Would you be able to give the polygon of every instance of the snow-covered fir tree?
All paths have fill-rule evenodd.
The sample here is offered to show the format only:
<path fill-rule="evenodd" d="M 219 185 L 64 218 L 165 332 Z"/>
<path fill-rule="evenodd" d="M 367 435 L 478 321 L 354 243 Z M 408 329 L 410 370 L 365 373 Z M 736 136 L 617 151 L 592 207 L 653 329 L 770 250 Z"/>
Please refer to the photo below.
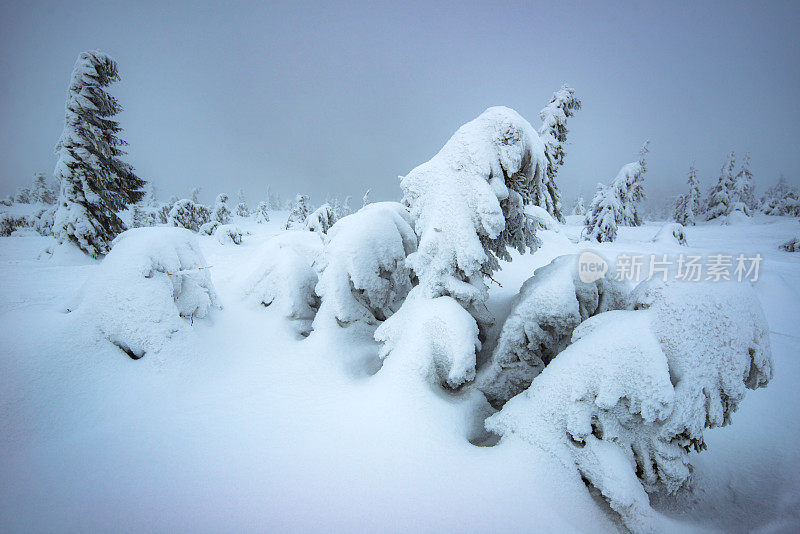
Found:
<path fill-rule="evenodd" d="M 732 211 L 734 202 L 733 193 L 733 188 L 734 178 L 733 173 L 735 165 L 735 156 L 734 152 L 730 152 L 722 166 L 717 183 L 712 189 L 709 197 L 706 218 L 708 220 L 727 215 Z"/>
<path fill-rule="evenodd" d="M 269 210 L 267 201 L 261 201 L 258 205 L 256 211 L 256 216 L 255 221 L 259 224 L 263 224 L 270 221 Z"/>
<path fill-rule="evenodd" d="M 39 172 L 34 176 L 33 183 L 31 190 L 30 199 L 32 203 L 52 204 L 56 203 L 57 198 L 52 188 L 48 184 L 44 173 Z"/>
<path fill-rule="evenodd" d="M 750 156 L 748 152 L 743 158 L 740 170 L 733 179 L 732 190 L 733 205 L 731 209 L 736 209 L 737 205 L 747 216 L 754 209 L 756 204 L 753 185 L 753 176 L 750 167 Z"/>
<path fill-rule="evenodd" d="M 241 217 L 249 217 L 250 213 L 243 190 L 239 188 L 238 193 L 238 202 L 236 208 L 236 214 Z"/>
<path fill-rule="evenodd" d="M 559 167 L 564 164 L 565 148 L 568 133 L 567 124 L 567 119 L 573 116 L 575 112 L 581 108 L 581 101 L 574 95 L 574 89 L 565 84 L 554 93 L 550 102 L 539 114 L 542 124 L 538 132 L 541 139 L 544 144 L 547 161 L 547 170 L 541 181 L 535 182 L 531 196 L 531 202 L 545 209 L 560 222 L 564 222 L 561 207 L 560 195 L 556 181 L 556 177 Z"/>
<path fill-rule="evenodd" d="M 193 203 L 198 204 L 200 203 L 199 198 L 200 192 L 201 194 L 202 188 L 200 187 L 197 187 L 193 188 L 190 194 L 190 199 Z"/>
<path fill-rule="evenodd" d="M 760 210 L 768 215 L 777 216 L 789 215 L 790 216 L 800 216 L 800 191 L 795 187 L 789 185 L 785 177 L 781 174 L 776 185 L 769 188 L 762 197 L 760 203 Z"/>
<path fill-rule="evenodd" d="M 127 228 L 116 213 L 142 199 L 145 181 L 138 177 L 131 166 L 120 159 L 126 153 L 121 149 L 126 143 L 118 135 L 122 129 L 112 118 L 123 109 L 115 98 L 103 89 L 119 79 L 118 66 L 112 58 L 98 51 L 88 51 L 80 54 L 73 71 L 66 104 L 65 128 L 56 146 L 58 158 L 54 174 L 61 185 L 61 189 L 54 224 L 54 231 L 60 243 L 70 241 L 92 257 L 104 255 L 109 251 L 112 239 Z"/>
<path fill-rule="evenodd" d="M 610 242 L 616 239 L 618 228 L 617 221 L 622 219 L 622 203 L 614 187 L 598 184 L 596 193 L 591 202 L 586 214 L 584 223 L 585 227 L 584 232 L 586 239 L 601 242 Z"/>
<path fill-rule="evenodd" d="M 676 199 L 674 217 L 675 221 L 685 226 L 690 225 L 695 225 L 697 216 L 700 212 L 700 203 L 701 195 L 696 170 L 694 164 L 690 166 L 687 183 L 689 187 L 688 193 L 680 196 Z"/>
<path fill-rule="evenodd" d="M 335 224 L 338 219 L 336 212 L 330 204 L 325 203 L 308 215 L 305 221 L 305 228 L 310 231 L 314 232 L 325 233 Z"/>
<path fill-rule="evenodd" d="M 229 198 L 227 194 L 221 193 L 216 198 L 212 214 L 212 220 L 220 224 L 229 224 L 231 221 L 231 212 L 228 206 L 228 202 Z"/>
<path fill-rule="evenodd" d="M 16 190 L 14 199 L 15 203 L 22 204 L 31 204 L 31 193 L 30 188 L 26 187 L 21 187 Z"/>
<path fill-rule="evenodd" d="M 371 203 L 370 197 L 371 191 L 371 189 L 367 189 L 362 199 L 362 208 L 370 203 Z"/>
<path fill-rule="evenodd" d="M 295 199 L 295 202 L 290 212 L 287 220 L 284 226 L 284 229 L 298 229 L 303 227 L 310 212 L 309 201 L 309 197 L 306 195 L 298 194 Z"/>
<path fill-rule="evenodd" d="M 586 210 L 585 203 L 583 196 L 579 195 L 576 200 L 573 206 L 571 214 L 576 215 L 582 216 L 586 214 Z"/>

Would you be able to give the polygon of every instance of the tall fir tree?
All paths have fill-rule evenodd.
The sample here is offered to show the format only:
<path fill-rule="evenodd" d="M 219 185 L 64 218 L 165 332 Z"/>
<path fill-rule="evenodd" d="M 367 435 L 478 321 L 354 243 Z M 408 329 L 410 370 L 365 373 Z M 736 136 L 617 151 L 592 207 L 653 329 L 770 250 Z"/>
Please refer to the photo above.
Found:
<path fill-rule="evenodd" d="M 236 208 L 236 214 L 241 217 L 249 217 L 250 213 L 243 190 L 239 188 L 238 193 L 238 202 Z"/>
<path fill-rule="evenodd" d="M 734 180 L 733 173 L 735 166 L 735 156 L 734 152 L 730 152 L 722 166 L 717 183 L 711 191 L 709 196 L 706 217 L 709 220 L 729 214 L 733 207 L 733 184 Z"/>
<path fill-rule="evenodd" d="M 122 148 L 127 143 L 118 136 L 122 129 L 112 118 L 123 109 L 115 98 L 103 89 L 119 79 L 117 62 L 99 51 L 87 51 L 80 55 L 73 70 L 66 103 L 65 126 L 55 150 L 59 157 L 54 173 L 61 186 L 57 212 L 54 221 L 54 232 L 60 243 L 71 241 L 89 255 L 96 258 L 107 253 L 113 238 L 127 228 L 117 213 L 142 199 L 145 181 L 137 176 L 131 166 L 120 159 L 125 153 Z"/>
<path fill-rule="evenodd" d="M 756 208 L 756 203 L 753 185 L 753 175 L 750 166 L 750 156 L 748 152 L 744 157 L 739 171 L 734 178 L 732 188 L 732 195 L 734 203 L 732 209 L 736 208 L 738 203 L 740 209 L 749 215 L 751 211 Z"/>
<path fill-rule="evenodd" d="M 542 179 L 537 181 L 534 185 L 532 193 L 532 202 L 545 209 L 559 221 L 564 222 L 561 206 L 560 194 L 556 182 L 556 177 L 559 167 L 564 164 L 565 150 L 568 131 L 566 124 L 568 118 L 573 116 L 576 111 L 581 109 L 581 101 L 575 97 L 574 89 L 565 84 L 555 92 L 549 104 L 541 110 L 540 115 L 542 123 L 538 133 L 544 144 L 547 161 L 547 167 Z"/>
<path fill-rule="evenodd" d="M 696 224 L 696 219 L 701 211 L 700 200 L 701 202 L 701 195 L 696 170 L 694 163 L 690 166 L 687 183 L 689 187 L 688 194 L 680 195 L 676 201 L 674 217 L 675 221 L 685 226 L 692 226 Z"/>

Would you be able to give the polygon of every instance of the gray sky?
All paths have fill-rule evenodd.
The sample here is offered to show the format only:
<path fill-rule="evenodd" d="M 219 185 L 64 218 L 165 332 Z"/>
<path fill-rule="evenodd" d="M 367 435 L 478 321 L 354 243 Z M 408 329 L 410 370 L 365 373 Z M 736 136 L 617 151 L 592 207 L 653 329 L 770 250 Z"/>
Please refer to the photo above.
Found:
<path fill-rule="evenodd" d="M 126 110 L 118 117 L 130 144 L 128 161 L 159 188 L 161 197 L 186 195 L 195 184 L 204 188 L 200 199 L 209 202 L 222 189 L 232 195 L 241 186 L 252 203 L 263 198 L 267 185 L 284 195 L 307 192 L 317 204 L 329 195 L 360 195 L 371 187 L 374 199 L 400 198 L 397 177 L 430 158 L 459 126 L 493 105 L 512 106 L 538 128 L 538 113 L 563 81 L 573 86 L 585 106 L 569 123 L 571 145 L 558 181 L 568 205 L 579 191 L 591 198 L 596 182 L 611 180 L 622 165 L 634 159 L 644 138 L 652 140 L 647 187 L 651 199 L 682 192 L 689 163 L 694 159 L 705 186 L 710 185 L 728 151 L 750 152 L 758 193 L 774 183 L 781 172 L 793 183 L 800 184 L 800 36 L 800 2 L 718 3 L 629 2 L 624 4 L 543 2 L 434 4 L 423 2 L 313 4 L 296 2 L 61 2 L 4 2 L 0 10 L 0 194 L 11 193 L 39 170 L 51 175 L 55 162 L 53 148 L 63 128 L 63 107 L 72 66 L 80 51 L 97 48 L 117 59 L 123 80 L 110 89 Z"/>

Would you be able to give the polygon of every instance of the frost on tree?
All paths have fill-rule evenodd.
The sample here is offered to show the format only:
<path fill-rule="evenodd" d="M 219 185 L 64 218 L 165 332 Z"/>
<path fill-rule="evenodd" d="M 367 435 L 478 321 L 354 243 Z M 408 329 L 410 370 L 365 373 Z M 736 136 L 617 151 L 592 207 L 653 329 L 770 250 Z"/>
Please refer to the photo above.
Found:
<path fill-rule="evenodd" d="M 231 223 L 231 212 L 228 206 L 228 195 L 224 193 L 220 193 L 216 198 L 212 213 L 211 214 L 211 220 L 223 225 Z"/>
<path fill-rule="evenodd" d="M 766 191 L 765 195 L 761 198 L 760 208 L 766 215 L 779 216 L 791 216 L 800 217 L 800 191 L 795 187 L 789 185 L 783 175 L 781 175 L 777 184 Z"/>
<path fill-rule="evenodd" d="M 256 210 L 256 214 L 255 221 L 259 224 L 263 224 L 270 221 L 269 211 L 269 207 L 267 201 L 261 201 L 258 205 Z"/>
<path fill-rule="evenodd" d="M 284 229 L 299 229 L 303 228 L 306 220 L 311 210 L 308 204 L 309 202 L 309 196 L 298 194 L 295 199 L 295 202 L 291 210 L 287 220 L 284 226 Z"/>
<path fill-rule="evenodd" d="M 198 232 L 202 226 L 210 220 L 211 216 L 209 209 L 205 206 L 200 204 L 196 204 L 188 199 L 183 199 L 176 202 L 169 212 L 168 219 L 168 225 L 183 228 Z"/>
<path fill-rule="evenodd" d="M 236 208 L 236 214 L 240 217 L 249 217 L 250 213 L 243 190 L 239 188 L 238 195 L 238 202 Z"/>
<path fill-rule="evenodd" d="M 651 242 L 656 243 L 668 244 L 687 245 L 685 233 L 685 229 L 680 223 L 669 223 L 662 226 L 662 227 L 651 240 Z"/>
<path fill-rule="evenodd" d="M 633 293 L 628 310 L 610 311 L 588 319 L 573 332 L 573 343 L 552 361 L 525 392 L 511 399 L 499 413 L 486 420 L 486 428 L 501 435 L 503 440 L 523 440 L 552 454 L 590 486 L 596 488 L 621 517 L 627 528 L 634 532 L 651 530 L 653 513 L 646 493 L 662 489 L 672 493 L 691 482 L 690 451 L 705 450 L 704 429 L 727 425 L 747 390 L 765 386 L 773 375 L 767 325 L 752 287 L 739 283 L 663 283 L 643 282 Z"/>
<path fill-rule="evenodd" d="M 524 283 L 503 326 L 496 345 L 490 359 L 480 373 L 476 384 L 492 405 L 499 408 L 512 397 L 527 389 L 535 377 L 570 343 L 573 331 L 578 325 L 590 317 L 609 310 L 625 308 L 628 291 L 624 284 L 615 280 L 613 272 L 608 272 L 593 282 L 583 282 L 579 276 L 578 255 L 565 255 L 557 258 L 547 265 L 536 270 L 531 278 Z"/>
<path fill-rule="evenodd" d="M 77 300 L 68 309 L 74 316 L 75 324 L 99 331 L 101 335 L 134 359 L 159 350 L 173 337 L 188 332 L 195 321 L 207 316 L 218 304 L 207 263 L 199 249 L 196 237 L 186 229 L 161 227 L 133 229 L 123 233 L 114 240 L 112 249 L 79 292 Z"/>
<path fill-rule="evenodd" d="M 214 234 L 218 242 L 223 245 L 240 245 L 242 242 L 242 233 L 238 226 L 234 224 L 228 224 L 226 225 L 219 225 L 216 229 Z"/>
<path fill-rule="evenodd" d="M 560 222 L 564 222 L 561 207 L 560 195 L 556 182 L 556 177 L 559 167 L 564 164 L 565 150 L 568 131 L 566 123 L 568 118 L 573 116 L 575 111 L 581 109 L 581 101 L 575 97 L 574 89 L 565 84 L 555 92 L 549 104 L 539 113 L 542 123 L 538 133 L 544 145 L 547 162 L 546 172 L 534 183 L 531 202 L 543 208 Z"/>
<path fill-rule="evenodd" d="M 330 204 L 325 203 L 308 215 L 304 224 L 307 230 L 324 234 L 335 224 L 338 218 L 335 211 Z"/>
<path fill-rule="evenodd" d="M 66 104 L 65 127 L 56 148 L 58 159 L 54 174 L 61 187 L 58 208 L 54 223 L 59 243 L 70 241 L 94 258 L 106 254 L 114 237 L 126 229 L 117 212 L 142 199 L 145 181 L 135 175 L 132 167 L 120 159 L 125 153 L 121 148 L 127 143 L 118 137 L 121 127 L 111 118 L 122 110 L 118 102 L 103 89 L 119 79 L 117 64 L 113 59 L 98 51 L 90 51 L 80 54 L 73 71 Z"/>
<path fill-rule="evenodd" d="M 499 259 L 510 260 L 509 246 L 522 253 L 535 250 L 540 244 L 535 232 L 537 223 L 524 211 L 525 200 L 532 198 L 534 184 L 542 180 L 547 164 L 542 143 L 535 129 L 512 109 L 494 106 L 460 128 L 431 160 L 417 167 L 402 179 L 403 203 L 409 207 L 419 241 L 417 250 L 405 259 L 418 281 L 403 306 L 409 305 L 417 299 L 428 300 L 444 296 L 453 298 L 475 319 L 482 331 L 494 321 L 485 304 L 489 292 L 483 278 L 499 268 Z M 394 326 L 396 313 L 378 329 L 375 337 L 393 347 L 405 346 L 406 342 L 390 337 L 413 331 Z M 463 358 L 475 358 L 473 353 Z M 447 319 L 457 317 L 451 313 Z"/>
<path fill-rule="evenodd" d="M 717 183 L 711 192 L 708 202 L 708 207 L 706 215 L 706 220 L 711 220 L 721 216 L 728 215 L 733 209 L 733 204 L 735 200 L 733 189 L 734 180 L 733 173 L 735 165 L 735 156 L 732 151 L 727 157 L 722 167 Z"/>
<path fill-rule="evenodd" d="M 412 286 L 411 273 L 405 262 L 407 256 L 416 250 L 417 238 L 411 226 L 411 219 L 405 207 L 395 202 L 379 202 L 370 204 L 357 212 L 338 221 L 327 234 L 323 252 L 317 264 L 319 280 L 315 291 L 322 301 L 314 323 L 315 330 L 332 325 L 344 327 L 357 323 L 375 325 L 389 317 L 400 307 Z"/>
<path fill-rule="evenodd" d="M 695 226 L 697 217 L 701 212 L 701 195 L 696 170 L 694 164 L 692 164 L 689 171 L 687 183 L 689 187 L 688 194 L 680 195 L 676 201 L 674 217 L 676 222 L 684 226 Z"/>
<path fill-rule="evenodd" d="M 618 226 L 640 226 L 642 223 L 637 204 L 645 198 L 643 187 L 644 179 L 647 170 L 646 163 L 649 141 L 641 147 L 639 160 L 623 166 L 616 177 L 608 186 L 598 185 L 598 189 L 586 214 L 584 234 L 587 239 L 601 242 L 612 241 L 616 239 Z"/>

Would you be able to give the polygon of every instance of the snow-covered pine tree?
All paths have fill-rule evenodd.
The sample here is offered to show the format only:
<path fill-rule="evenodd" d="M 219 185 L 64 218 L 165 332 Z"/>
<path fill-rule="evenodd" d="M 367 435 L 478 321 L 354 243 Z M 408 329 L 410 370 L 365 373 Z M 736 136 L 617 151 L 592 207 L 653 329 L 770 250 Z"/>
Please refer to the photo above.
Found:
<path fill-rule="evenodd" d="M 31 203 L 55 204 L 57 199 L 51 187 L 47 183 L 44 173 L 39 172 L 34 176 L 33 183 L 31 190 Z"/>
<path fill-rule="evenodd" d="M 769 188 L 761 199 L 760 207 L 761 211 L 768 215 L 779 216 L 785 215 L 794 216 L 800 216 L 800 191 L 795 187 L 789 185 L 785 177 L 781 174 L 777 184 Z"/>
<path fill-rule="evenodd" d="M 563 223 L 564 219 L 561 210 L 560 194 L 556 182 L 556 177 L 559 167 L 564 164 L 565 148 L 568 130 L 566 124 L 568 118 L 573 116 L 575 111 L 581 109 L 581 101 L 575 97 L 574 89 L 565 84 L 555 92 L 549 104 L 541 110 L 539 115 L 542 123 L 538 133 L 545 147 L 545 155 L 548 161 L 547 170 L 541 181 L 535 182 L 529 201 L 545 209 L 554 217 Z"/>
<path fill-rule="evenodd" d="M 325 233 L 335 224 L 338 219 L 337 214 L 330 204 L 325 203 L 309 215 L 308 215 L 305 221 L 305 228 L 310 231 L 314 232 Z"/>
<path fill-rule="evenodd" d="M 222 193 L 217 196 L 212 214 L 212 220 L 220 224 L 229 224 L 231 220 L 231 212 L 227 204 L 229 198 L 227 194 Z"/>
<path fill-rule="evenodd" d="M 117 212 L 142 199 L 145 181 L 138 177 L 131 166 L 120 159 L 125 153 L 121 148 L 127 143 L 117 136 L 121 131 L 119 124 L 111 119 L 123 109 L 115 98 L 103 89 L 119 79 L 118 66 L 112 58 L 98 51 L 87 51 L 80 55 L 73 70 L 66 103 L 65 127 L 55 149 L 59 157 L 54 174 L 62 184 L 54 224 L 54 231 L 60 243 L 70 241 L 94 258 L 108 253 L 113 238 L 126 229 Z"/>
<path fill-rule="evenodd" d="M 203 225 L 210 221 L 212 216 L 210 210 L 205 206 L 201 204 L 196 204 L 188 199 L 183 199 L 175 203 L 175 204 L 169 212 L 169 222 L 170 226 L 185 228 L 193 231 L 198 232 Z"/>
<path fill-rule="evenodd" d="M 256 212 L 256 220 L 255 218 L 256 223 L 262 224 L 270 221 L 269 210 L 268 203 L 265 201 L 261 201 L 258 205 Z"/>
<path fill-rule="evenodd" d="M 585 201 L 582 195 L 579 195 L 574 203 L 573 208 L 571 214 L 574 215 L 584 216 L 586 213 Z"/>
<path fill-rule="evenodd" d="M 695 225 L 697 216 L 700 212 L 700 203 L 701 195 L 696 170 L 694 164 L 690 166 L 687 183 L 689 187 L 688 193 L 680 196 L 676 199 L 674 217 L 675 221 L 685 226 L 690 225 Z"/>
<path fill-rule="evenodd" d="M 370 203 L 371 203 L 370 197 L 371 189 L 367 189 L 362 199 L 362 208 Z"/>
<path fill-rule="evenodd" d="M 21 187 L 16 190 L 14 201 L 19 204 L 27 204 L 31 203 L 31 193 L 30 188 L 26 187 Z"/>
<path fill-rule="evenodd" d="M 730 151 L 721 169 L 717 184 L 713 188 L 709 197 L 706 218 L 709 220 L 729 214 L 733 207 L 733 184 L 734 180 L 733 173 L 735 165 L 735 153 Z"/>
<path fill-rule="evenodd" d="M 311 210 L 308 204 L 310 198 L 306 195 L 298 194 L 295 199 L 295 202 L 290 212 L 288 219 L 284 226 L 284 229 L 289 229 L 302 228 Z"/>
<path fill-rule="evenodd" d="M 280 196 L 276 193 L 272 191 L 270 186 L 267 186 L 267 201 L 269 209 L 273 211 L 280 210 L 284 209 L 284 202 Z"/>
<path fill-rule="evenodd" d="M 153 208 L 159 208 L 159 203 L 157 199 L 157 191 L 155 187 L 152 183 L 148 183 L 145 187 L 145 195 L 142 203 L 147 206 Z"/>
<path fill-rule="evenodd" d="M 236 208 L 236 214 L 241 217 L 249 217 L 250 213 L 243 190 L 239 188 L 238 193 L 238 202 Z"/>
<path fill-rule="evenodd" d="M 190 199 L 193 203 L 198 204 L 200 203 L 199 198 L 200 192 L 201 194 L 202 188 L 200 187 L 194 187 L 192 190 L 190 195 Z"/>
<path fill-rule="evenodd" d="M 598 184 L 596 193 L 592 200 L 586 213 L 584 235 L 586 239 L 601 242 L 610 242 L 615 240 L 618 232 L 617 220 L 622 219 L 622 204 L 615 188 Z"/>
<path fill-rule="evenodd" d="M 638 202 L 645 199 L 643 187 L 644 179 L 647 170 L 646 163 L 646 156 L 649 151 L 649 141 L 645 141 L 640 150 L 638 161 L 624 166 L 612 184 L 616 190 L 622 205 L 622 220 L 618 220 L 617 223 L 623 226 L 640 226 L 642 222 L 637 206 Z"/>
<path fill-rule="evenodd" d="M 750 167 L 750 156 L 748 152 L 744 157 L 739 171 L 734 178 L 732 188 L 732 196 L 733 200 L 732 211 L 738 205 L 745 214 L 750 215 L 751 210 L 755 209 L 755 198 L 753 186 L 753 176 Z"/>

